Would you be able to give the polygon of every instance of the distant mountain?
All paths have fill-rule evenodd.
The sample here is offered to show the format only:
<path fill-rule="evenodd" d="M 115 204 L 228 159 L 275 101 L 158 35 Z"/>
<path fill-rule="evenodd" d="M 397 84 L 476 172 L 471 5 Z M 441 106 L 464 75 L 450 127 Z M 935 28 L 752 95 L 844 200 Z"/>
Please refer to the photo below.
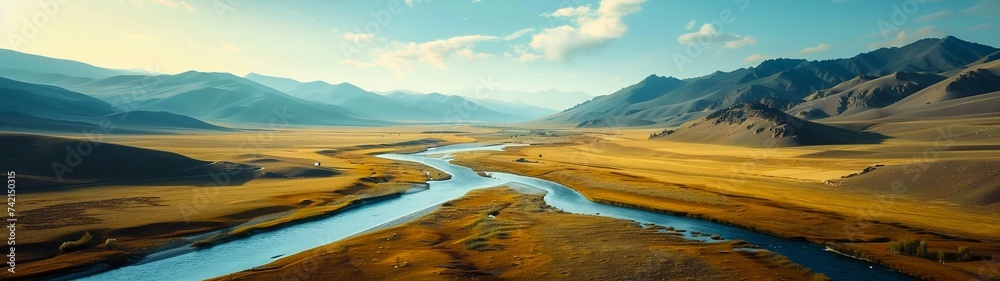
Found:
<path fill-rule="evenodd" d="M 648 101 L 660 97 L 663 93 L 675 90 L 686 84 L 686 82 L 672 77 L 665 77 L 650 75 L 638 83 L 620 90 L 610 95 L 596 97 L 567 110 L 545 118 L 546 121 L 564 122 L 576 122 L 580 127 L 619 126 L 631 126 L 651 124 L 655 122 L 627 117 L 639 111 L 628 109 L 631 105 Z"/>
<path fill-rule="evenodd" d="M 832 121 L 847 121 L 886 122 L 912 120 L 924 118 L 994 116 L 1000 111 L 1000 50 L 963 69 L 956 71 L 954 75 L 922 89 L 891 105 L 854 114 L 834 117 L 828 120 Z"/>
<path fill-rule="evenodd" d="M 498 112 L 482 106 L 475 102 L 458 96 L 446 95 L 438 93 L 420 94 L 412 94 L 397 92 L 385 95 L 385 97 L 398 101 L 413 107 L 420 108 L 433 112 L 429 117 L 439 120 L 444 123 L 479 121 L 505 123 L 523 121 L 527 121 L 524 117 L 511 114 Z"/>
<path fill-rule="evenodd" d="M 114 106 L 93 97 L 54 86 L 26 83 L 0 77 L 0 96 L 4 101 L 4 111 L 10 111 L 51 118 L 75 118 L 108 115 L 118 111 Z"/>
<path fill-rule="evenodd" d="M 464 98 L 472 101 L 486 108 L 494 111 L 501 112 L 522 117 L 522 120 L 531 120 L 558 113 L 558 111 L 553 109 L 526 104 L 516 101 L 512 101 L 508 102 L 504 101 L 489 99 L 479 99 L 463 97 Z"/>
<path fill-rule="evenodd" d="M 956 71 L 992 53 L 997 52 L 995 48 L 950 37 L 938 39 L 924 39 L 902 47 L 884 48 L 850 58 L 820 61 L 810 61 L 798 59 L 774 59 L 765 61 L 757 66 L 728 72 L 719 71 L 702 77 L 659 83 L 650 82 L 663 80 L 652 76 L 607 96 L 602 96 L 557 114 L 536 120 L 540 124 L 557 124 L 583 126 L 630 126 L 654 124 L 662 126 L 678 126 L 684 122 L 706 116 L 716 110 L 748 103 L 758 103 L 780 110 L 790 110 L 807 100 L 819 100 L 823 94 L 811 96 L 818 91 L 829 89 L 862 75 L 877 77 L 898 73 L 908 77 L 887 78 L 876 83 L 883 83 L 890 89 L 894 86 L 907 88 L 896 90 L 898 94 L 892 96 L 872 83 L 854 94 L 846 94 L 826 99 L 833 100 L 847 96 L 849 107 L 859 111 L 880 106 L 904 98 L 918 87 L 924 87 L 935 81 L 934 75 L 950 76 L 949 71 Z M 843 113 L 836 109 L 819 109 L 814 105 L 801 107 L 794 112 L 810 112 L 820 114 Z M 986 74 L 967 74 L 981 78 Z"/>
<path fill-rule="evenodd" d="M 232 123 L 308 125 L 345 125 L 349 126 L 386 124 L 383 122 L 354 117 L 355 113 L 339 106 L 312 103 L 292 96 L 241 77 L 226 73 L 212 73 L 190 71 L 179 74 L 150 76 L 134 75 L 117 76 L 74 85 L 66 85 L 73 89 L 95 96 L 124 109 L 146 111 L 163 111 L 217 122 Z"/>
<path fill-rule="evenodd" d="M 314 81 L 300 84 L 286 91 L 289 94 L 305 100 L 337 105 L 342 105 L 354 99 L 363 99 L 378 100 L 384 98 L 377 94 L 367 91 L 349 83 L 331 84 L 321 81 Z"/>
<path fill-rule="evenodd" d="M 0 76 L 8 76 L 7 72 L 14 71 L 21 71 L 37 73 L 46 73 L 59 74 L 72 77 L 78 77 L 96 79 L 105 78 L 118 75 L 137 74 L 135 71 L 107 69 L 76 61 L 46 57 L 24 53 L 6 49 L 0 49 L 0 67 Z"/>
<path fill-rule="evenodd" d="M 964 69 L 960 72 L 942 81 L 924 89 L 899 102 L 895 107 L 903 107 L 924 104 L 929 104 L 968 97 L 999 91 L 1000 89 L 1000 52 L 990 55 L 982 62 L 970 66 Z"/>
<path fill-rule="evenodd" d="M 286 93 L 293 88 L 303 83 L 303 82 L 288 78 L 264 75 L 255 73 L 249 73 L 243 77 L 260 84 Z"/>
<path fill-rule="evenodd" d="M 360 116 L 371 119 L 388 120 L 402 122 L 429 122 L 433 123 L 458 121 L 465 122 L 511 122 L 524 121 L 554 113 L 550 111 L 542 111 L 546 114 L 539 114 L 539 109 L 528 106 L 519 106 L 502 102 L 476 101 L 477 105 L 487 103 L 491 106 L 484 106 L 484 112 L 469 114 L 454 120 L 445 120 L 442 112 L 456 104 L 463 104 L 468 101 L 464 98 L 437 94 L 429 96 L 413 92 L 398 92 L 382 95 L 367 91 L 349 83 L 332 84 L 321 81 L 301 82 L 292 79 L 260 75 L 251 73 L 246 78 L 281 90 L 290 95 L 304 100 L 326 104 L 336 105 L 350 109 Z M 436 99 L 439 95 L 448 98 Z"/>
<path fill-rule="evenodd" d="M 708 143 L 760 147 L 832 144 L 875 143 L 879 142 L 885 137 L 880 135 L 871 133 L 863 133 L 812 122 L 796 118 L 781 111 L 762 104 L 750 103 L 738 106 L 725 108 L 714 112 L 703 118 L 686 123 L 674 132 L 662 137 L 662 139 L 689 142 Z"/>
<path fill-rule="evenodd" d="M 335 105 L 342 105 L 354 99 L 362 98 L 365 99 L 377 100 L 383 97 L 375 93 L 367 91 L 349 83 L 331 84 L 323 81 L 301 82 L 293 79 L 261 75 L 259 74 L 251 73 L 245 76 L 247 79 L 278 90 L 290 95 L 304 100 Z"/>
<path fill-rule="evenodd" d="M 143 133 L 162 132 L 166 130 L 230 130 L 225 128 L 209 124 L 193 118 L 164 112 L 123 112 L 110 104 L 90 96 L 53 86 L 21 82 L 0 77 L 0 96 L 10 105 L 0 111 L 0 115 L 3 119 L 0 123 L 0 128 L 16 131 L 26 131 L 39 132 L 48 131 L 77 133 L 87 131 L 107 133 Z"/>
<path fill-rule="evenodd" d="M 591 95 L 580 91 L 564 91 L 556 89 L 552 89 L 544 91 L 520 91 L 500 90 L 491 91 L 480 89 L 478 92 L 472 89 L 457 92 L 462 96 L 467 97 L 474 97 L 481 99 L 495 100 L 503 102 L 525 104 L 560 111 L 564 110 L 591 99 L 595 97 Z"/>

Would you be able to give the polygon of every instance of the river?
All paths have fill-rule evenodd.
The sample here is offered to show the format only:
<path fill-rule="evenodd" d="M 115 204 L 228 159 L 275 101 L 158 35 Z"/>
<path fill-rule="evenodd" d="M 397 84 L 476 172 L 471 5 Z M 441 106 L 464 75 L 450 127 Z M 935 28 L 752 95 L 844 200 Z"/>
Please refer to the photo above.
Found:
<path fill-rule="evenodd" d="M 434 148 L 415 154 L 384 154 L 377 157 L 402 161 L 419 162 L 452 175 L 450 180 L 429 182 L 429 189 L 418 192 L 410 192 L 401 196 L 356 207 L 326 218 L 302 223 L 227 242 L 208 248 L 195 250 L 164 258 L 151 257 L 137 263 L 82 278 L 83 280 L 197 280 L 221 276 L 267 264 L 278 258 L 305 251 L 358 234 L 407 221 L 434 209 L 445 202 L 459 198 L 471 190 L 513 183 L 530 188 L 544 190 L 546 203 L 567 212 L 605 216 L 687 230 L 685 237 L 711 243 L 707 236 L 691 237 L 691 231 L 720 235 L 725 238 L 742 240 L 783 255 L 795 262 L 837 280 L 914 280 L 912 278 L 876 264 L 850 258 L 826 251 L 822 245 L 789 240 L 734 227 L 697 219 L 591 202 L 579 193 L 560 184 L 535 178 L 503 173 L 490 173 L 492 178 L 482 177 L 469 168 L 449 163 L 452 153 L 481 150 L 501 150 L 508 145 L 482 146 L 476 144 L 461 144 Z"/>

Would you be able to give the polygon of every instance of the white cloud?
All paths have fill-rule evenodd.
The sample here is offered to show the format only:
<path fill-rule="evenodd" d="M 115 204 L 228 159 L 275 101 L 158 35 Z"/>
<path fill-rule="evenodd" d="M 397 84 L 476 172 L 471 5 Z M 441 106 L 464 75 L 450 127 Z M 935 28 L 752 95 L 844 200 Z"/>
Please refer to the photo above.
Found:
<path fill-rule="evenodd" d="M 696 21 L 692 20 L 686 25 L 685 29 L 688 30 L 692 30 L 696 25 Z"/>
<path fill-rule="evenodd" d="M 949 10 L 943 10 L 945 11 L 940 11 L 923 15 L 916 18 L 915 17 L 915 21 L 920 22 L 927 22 L 941 20 L 950 18 L 955 15 L 953 11 Z"/>
<path fill-rule="evenodd" d="M 911 32 L 904 30 L 899 31 L 894 38 L 892 38 L 871 44 L 869 48 L 874 49 L 885 47 L 897 47 L 912 43 L 920 39 L 941 37 L 945 34 L 941 30 L 934 26 L 925 26 Z"/>
<path fill-rule="evenodd" d="M 727 42 L 723 45 L 728 48 L 731 49 L 735 49 L 750 45 L 753 45 L 757 43 L 757 40 L 751 36 L 747 35 L 749 36 L 740 37 L 739 39 L 732 41 Z"/>
<path fill-rule="evenodd" d="M 597 49 L 626 34 L 629 27 L 624 23 L 623 17 L 641 10 L 641 4 L 646 0 L 602 0 L 595 11 L 590 6 L 570 7 L 559 9 L 550 14 L 544 14 L 542 16 L 568 18 L 572 23 L 551 28 L 546 28 L 533 36 L 530 45 L 533 49 L 542 53 L 546 59 L 554 61 L 569 61 L 575 56 L 583 52 Z"/>
<path fill-rule="evenodd" d="M 428 63 L 436 68 L 443 69 L 447 68 L 447 60 L 453 55 L 459 55 L 471 61 L 480 58 L 488 58 L 494 55 L 483 53 L 478 53 L 473 50 L 475 43 L 500 40 L 495 36 L 473 35 L 454 37 L 421 43 L 409 42 L 410 43 L 392 42 L 388 48 L 375 50 L 373 64 L 381 66 L 398 73 L 412 69 L 416 63 L 421 62 Z"/>
<path fill-rule="evenodd" d="M 757 62 L 762 61 L 768 58 L 769 57 L 761 54 L 752 54 L 745 58 L 744 59 L 743 61 L 747 63 L 753 63 Z"/>
<path fill-rule="evenodd" d="M 182 7 L 189 11 L 194 11 L 195 9 L 193 6 L 188 3 L 184 1 L 180 1 L 179 4 Z"/>
<path fill-rule="evenodd" d="M 757 40 L 751 36 L 743 36 L 731 33 L 722 33 L 718 32 L 714 25 L 710 23 L 706 23 L 700 27 L 698 31 L 683 34 L 678 37 L 678 42 L 685 45 L 692 45 L 699 44 L 705 46 L 710 46 L 719 43 L 723 44 L 726 48 L 733 49 L 756 44 Z"/>
<path fill-rule="evenodd" d="M 574 17 L 588 15 L 593 12 L 589 6 L 582 6 L 578 7 L 568 7 L 559 9 L 552 13 L 547 16 L 553 17 Z"/>
<path fill-rule="evenodd" d="M 824 43 L 822 43 L 814 47 L 809 47 L 805 48 L 798 53 L 802 54 L 810 54 L 825 51 L 829 49 L 832 45 Z"/>
<path fill-rule="evenodd" d="M 985 18 L 990 18 L 1000 16 L 1000 13 L 997 12 L 1000 11 L 1000 1 L 990 0 L 980 0 L 978 3 L 968 8 L 959 12 Z"/>
<path fill-rule="evenodd" d="M 340 32 L 340 29 L 336 28 L 331 28 L 330 31 L 334 33 L 336 33 Z"/>
<path fill-rule="evenodd" d="M 974 26 L 973 26 L 966 28 L 966 30 L 971 31 L 980 31 L 992 29 L 992 28 L 997 25 L 989 23 L 984 23 L 986 24 L 982 24 Z"/>
<path fill-rule="evenodd" d="M 370 42 L 371 40 L 375 39 L 375 34 L 358 33 L 350 32 L 345 32 L 340 36 L 344 39 L 352 42 L 356 44 L 361 44 L 366 42 Z"/>
<path fill-rule="evenodd" d="M 242 50 L 234 45 L 224 42 L 222 42 L 222 46 L 226 51 L 233 52 L 238 52 L 242 51 Z"/>
<path fill-rule="evenodd" d="M 527 46 L 523 45 L 511 45 L 511 50 L 504 52 L 504 56 L 512 58 L 516 58 L 519 62 L 527 62 L 534 61 L 542 57 L 541 56 L 530 52 Z"/>
<path fill-rule="evenodd" d="M 527 28 L 525 29 L 519 30 L 512 33 L 503 37 L 504 41 L 510 41 L 518 38 L 531 32 L 535 31 L 535 29 L 533 28 Z"/>

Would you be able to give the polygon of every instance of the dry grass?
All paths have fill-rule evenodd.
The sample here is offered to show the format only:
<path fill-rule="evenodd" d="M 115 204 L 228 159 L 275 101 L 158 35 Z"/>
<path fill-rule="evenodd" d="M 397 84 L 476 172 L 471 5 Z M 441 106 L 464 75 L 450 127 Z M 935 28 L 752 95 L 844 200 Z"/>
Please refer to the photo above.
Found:
<path fill-rule="evenodd" d="M 271 280 L 293 275 L 302 280 L 450 280 L 463 279 L 486 280 L 664 280 L 739 280 L 744 277 L 759 280 L 809 279 L 813 276 L 789 265 L 782 266 L 770 261 L 748 257 L 731 250 L 736 244 L 723 243 L 713 244 L 694 243 L 673 236 L 642 228 L 633 223 L 604 217 L 563 213 L 546 206 L 540 195 L 524 195 L 507 188 L 474 190 L 462 198 L 449 202 L 436 211 L 409 223 L 351 238 L 278 260 L 255 270 L 236 273 L 215 280 Z M 488 218 L 488 213 L 496 213 L 495 218 Z"/>
<path fill-rule="evenodd" d="M 794 147 L 767 149 L 647 140 L 650 130 L 619 130 L 610 135 L 599 132 L 578 132 L 572 139 L 534 140 L 538 145 L 513 148 L 503 152 L 477 152 L 458 155 L 456 163 L 479 170 L 517 173 L 558 182 L 579 191 L 594 201 L 681 214 L 731 224 L 774 235 L 820 243 L 827 241 L 871 242 L 885 248 L 884 242 L 901 236 L 926 241 L 932 245 L 965 239 L 980 240 L 965 242 L 978 251 L 1000 253 L 1000 205 L 975 206 L 924 190 L 952 190 L 967 188 L 960 180 L 935 181 L 935 187 L 918 187 L 923 180 L 911 181 L 913 174 L 901 178 L 911 192 L 895 195 L 889 181 L 882 185 L 870 185 L 865 189 L 844 189 L 823 182 L 830 180 L 860 181 L 872 177 L 891 175 L 886 172 L 898 166 L 915 171 L 926 179 L 957 173 L 920 164 L 925 155 L 934 155 L 933 161 L 1000 161 L 1000 150 L 961 150 L 987 145 L 982 138 L 967 138 L 957 129 L 952 149 L 941 149 L 934 139 L 910 129 L 898 135 L 926 137 L 924 140 L 894 139 L 883 144 Z M 960 265 L 924 264 L 921 258 L 895 258 L 894 268 L 916 268 L 933 276 L 969 277 L 978 274 Z M 962 169 L 980 169 L 978 173 L 995 173 L 991 165 L 939 165 Z M 515 163 L 511 160 L 544 154 L 544 164 Z M 886 165 L 861 176 L 841 179 L 875 164 Z"/>
<path fill-rule="evenodd" d="M 40 250 L 18 255 L 24 266 L 19 275 L 26 278 L 61 272 L 73 268 L 84 268 L 104 262 L 117 263 L 124 254 L 144 254 L 172 244 L 175 238 L 237 226 L 257 217 L 287 212 L 293 215 L 257 227 L 271 227 L 330 214 L 354 199 L 398 191 L 409 183 L 422 183 L 427 179 L 426 172 L 431 172 L 433 177 L 444 177 L 440 172 L 423 165 L 408 163 L 397 163 L 371 155 L 398 150 L 412 151 L 424 148 L 416 146 L 359 149 L 333 156 L 319 155 L 318 151 L 374 144 L 386 144 L 433 137 L 449 143 L 468 142 L 474 139 L 453 134 L 422 134 L 432 127 L 409 127 L 405 128 L 349 128 L 293 129 L 270 132 L 249 132 L 176 135 L 105 135 L 101 141 L 125 145 L 168 151 L 203 160 L 248 163 L 295 176 L 291 178 L 259 178 L 238 186 L 217 186 L 211 182 L 100 186 L 35 193 L 33 197 L 46 199 L 25 204 L 23 212 L 35 218 L 52 218 L 44 223 L 25 225 L 25 230 L 32 234 L 19 238 L 18 243 Z M 115 235 L 115 247 L 72 252 L 58 255 L 60 243 L 69 237 L 89 231 L 96 237 L 128 229 L 128 235 Z M 335 175 L 316 174 L 313 162 L 322 162 L 322 168 L 337 171 Z M 364 180 L 375 174 L 381 183 Z M 70 138 L 84 138 L 78 135 L 61 135 Z M 470 128 L 462 131 L 486 131 Z"/>

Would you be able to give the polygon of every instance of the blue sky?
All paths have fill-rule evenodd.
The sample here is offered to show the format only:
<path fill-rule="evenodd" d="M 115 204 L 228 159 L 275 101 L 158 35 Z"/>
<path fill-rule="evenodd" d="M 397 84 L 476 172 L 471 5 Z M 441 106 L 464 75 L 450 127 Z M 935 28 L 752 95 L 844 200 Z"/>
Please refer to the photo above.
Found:
<path fill-rule="evenodd" d="M 886 46 L 900 46 L 921 38 L 951 35 L 966 40 L 999 47 L 1000 1 L 916 0 L 884 1 L 841 0 L 827 1 L 774 1 L 738 0 L 712 1 L 572 0 L 558 1 L 464 0 L 280 1 L 228 0 L 200 1 L 164 0 L 74 1 L 47 0 L 43 1 L 5 1 L 0 4 L 0 27 L 7 40 L 0 40 L 0 48 L 82 61 L 101 66 L 175 73 L 191 70 L 231 72 L 240 75 L 252 72 L 305 80 L 324 80 L 332 83 L 349 82 L 370 90 L 405 89 L 424 92 L 461 92 L 488 83 L 503 90 L 536 91 L 554 88 L 584 91 L 593 95 L 608 94 L 652 74 L 688 78 L 755 65 L 764 59 L 778 57 L 821 59 L 847 57 Z"/>

